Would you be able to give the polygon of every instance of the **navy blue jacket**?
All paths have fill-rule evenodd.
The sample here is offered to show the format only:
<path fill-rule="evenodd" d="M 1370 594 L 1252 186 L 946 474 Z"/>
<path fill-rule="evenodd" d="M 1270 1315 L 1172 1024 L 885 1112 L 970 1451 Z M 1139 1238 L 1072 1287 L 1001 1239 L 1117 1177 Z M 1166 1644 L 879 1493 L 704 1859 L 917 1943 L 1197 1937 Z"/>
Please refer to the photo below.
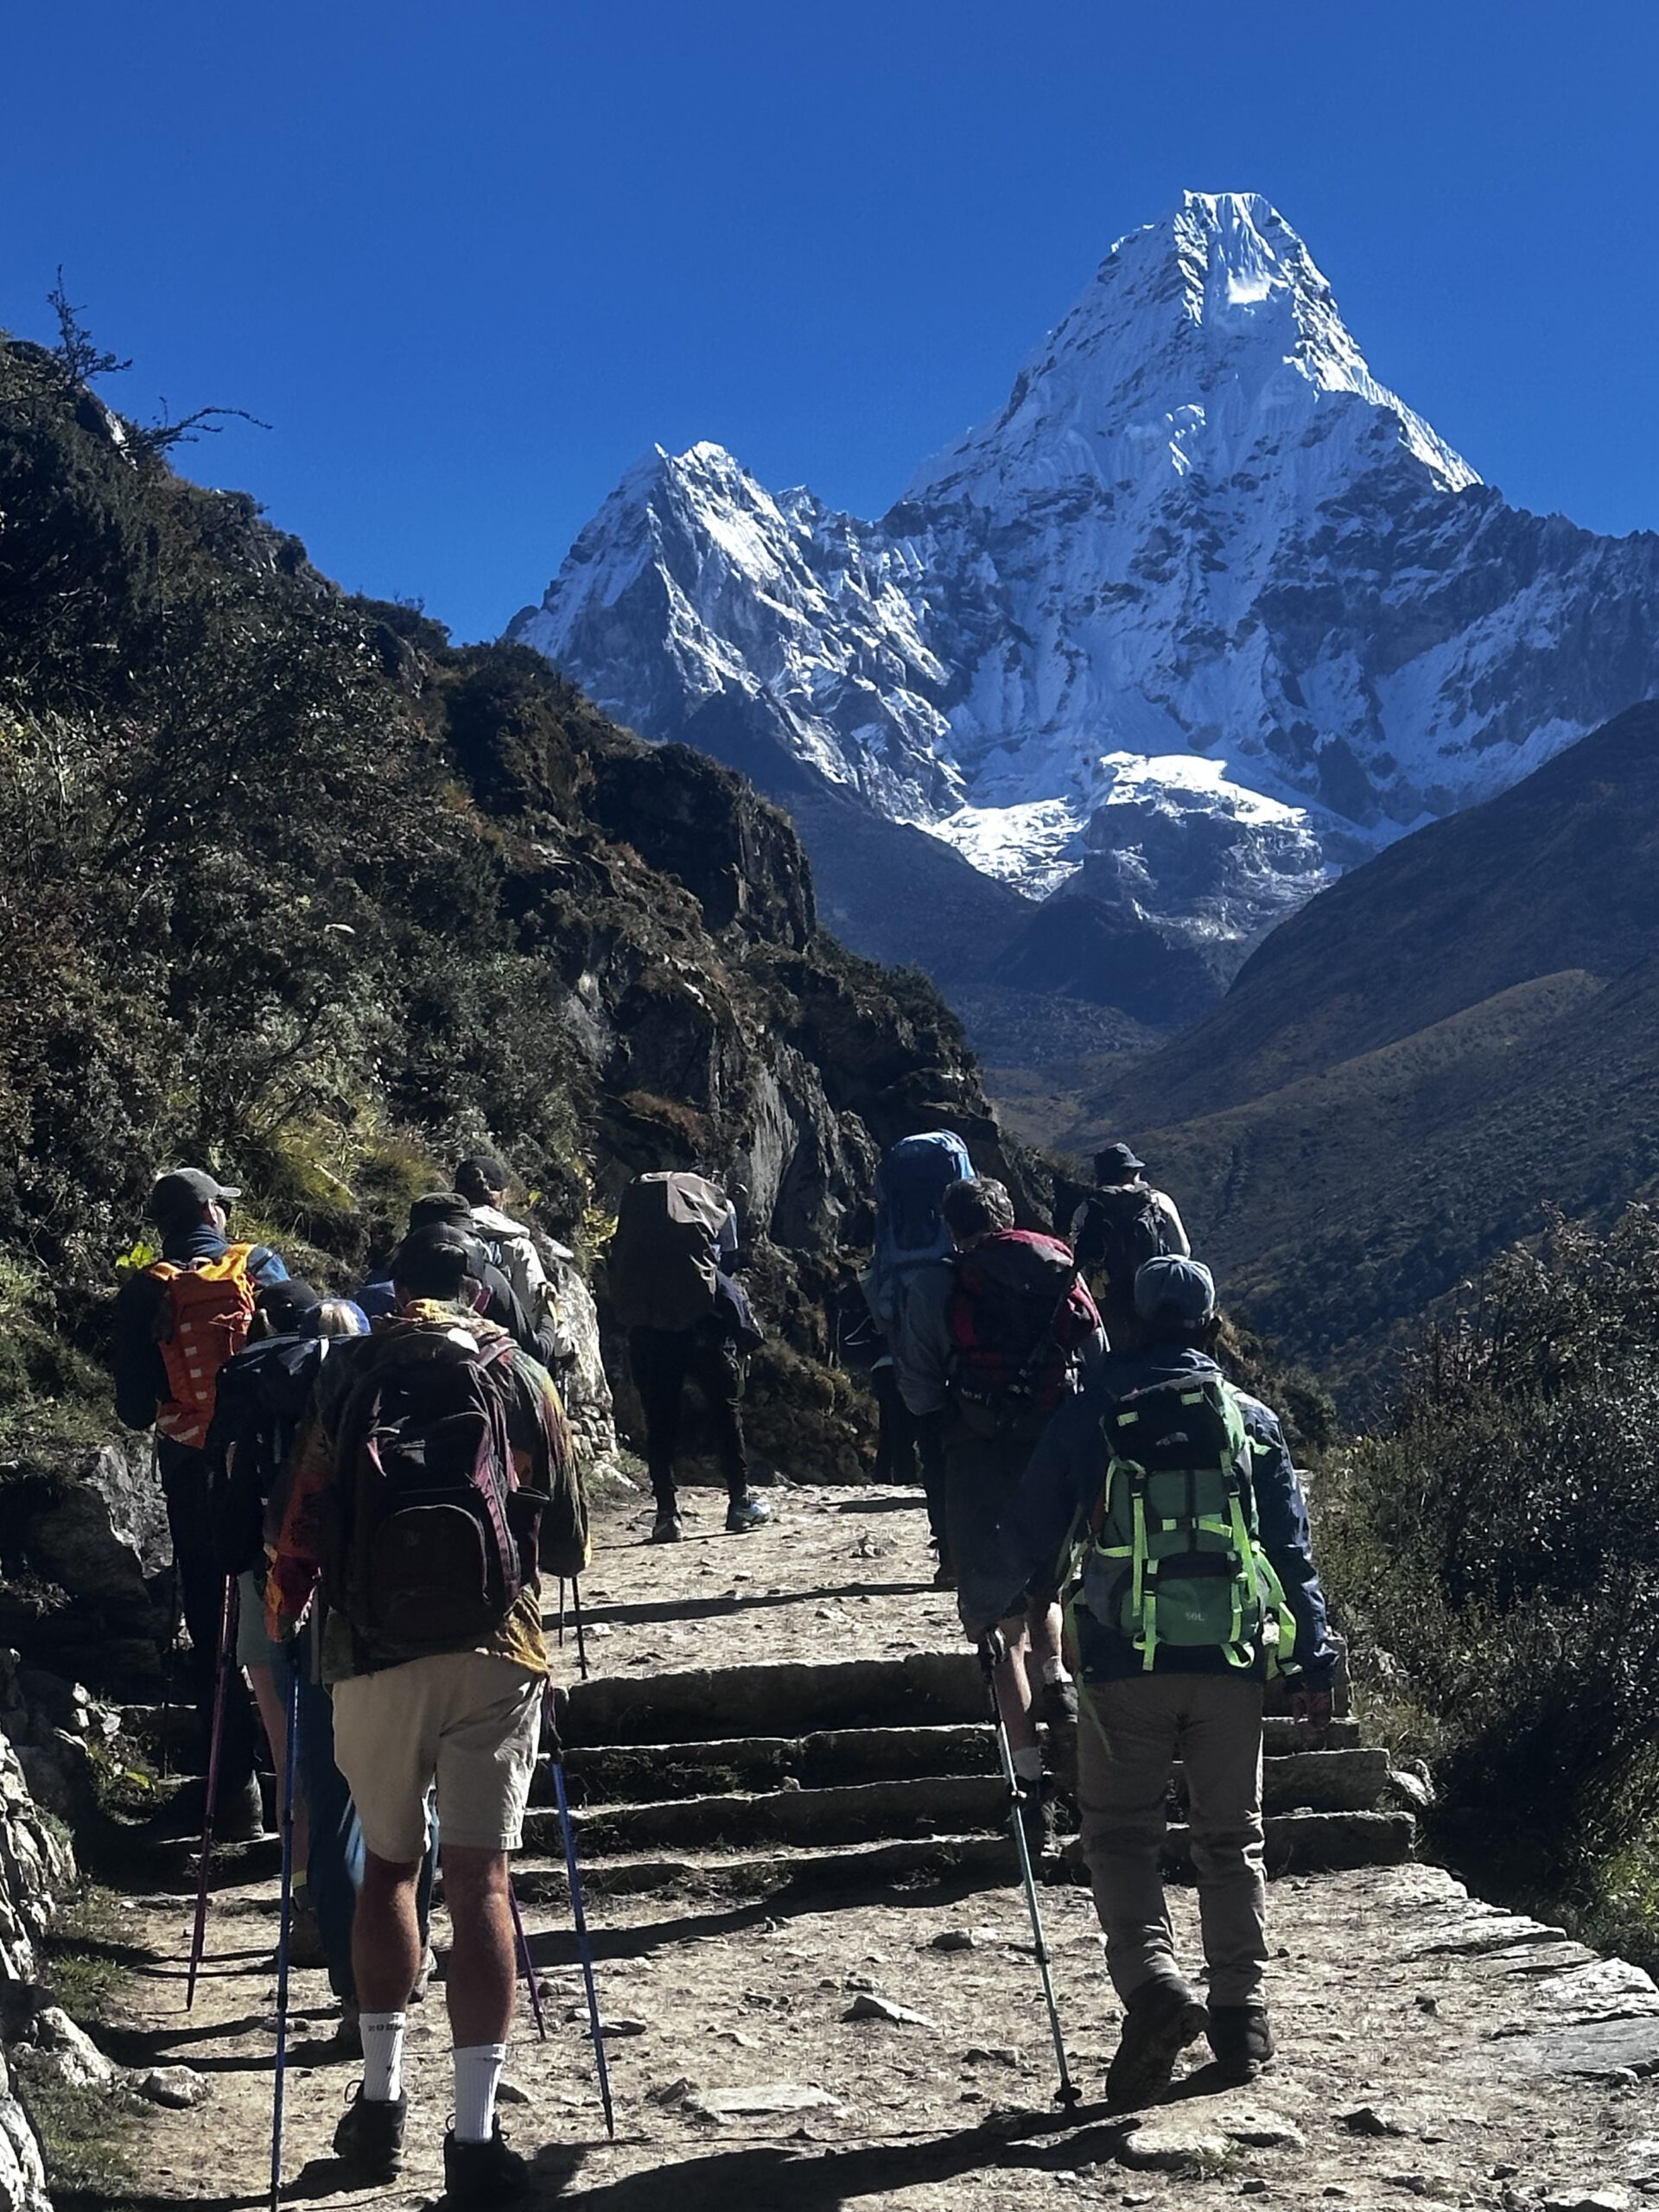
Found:
<path fill-rule="evenodd" d="M 118 1294 L 113 1313 L 111 1355 L 118 1417 L 127 1427 L 138 1430 L 152 1427 L 161 1407 L 171 1395 L 155 1327 L 165 1293 L 163 1285 L 142 1271 L 130 1277 Z M 219 1257 L 232 1242 L 203 1221 L 163 1238 L 162 1257 L 178 1265 Z M 288 1270 L 279 1255 L 269 1248 L 256 1245 L 250 1255 L 250 1274 L 256 1286 L 263 1287 L 287 1279 Z"/>
<path fill-rule="evenodd" d="M 1116 1402 L 1133 1392 L 1180 1376 L 1218 1376 L 1216 1363 L 1189 1345 L 1168 1344 L 1104 1357 L 1084 1390 L 1058 1408 L 1037 1446 L 1001 1529 L 1011 1594 L 1032 1586 L 1052 1586 L 1056 1567 L 1078 1516 L 1090 1512 L 1103 1490 L 1109 1459 L 1102 1422 Z M 1261 1545 L 1281 1582 L 1296 1625 L 1294 1658 L 1287 1670 L 1310 1688 L 1328 1687 L 1337 1660 L 1327 1635 L 1326 1607 L 1313 1560 L 1306 1502 L 1278 1419 L 1267 1407 L 1242 1391 L 1236 1393 L 1251 1443 L 1251 1471 Z M 1145 1662 L 1128 1638 L 1100 1623 L 1080 1605 L 1076 1611 L 1080 1662 L 1085 1680 L 1106 1681 L 1139 1675 Z M 1156 1671 L 1233 1672 L 1222 1651 L 1163 1647 L 1157 1651 Z"/>

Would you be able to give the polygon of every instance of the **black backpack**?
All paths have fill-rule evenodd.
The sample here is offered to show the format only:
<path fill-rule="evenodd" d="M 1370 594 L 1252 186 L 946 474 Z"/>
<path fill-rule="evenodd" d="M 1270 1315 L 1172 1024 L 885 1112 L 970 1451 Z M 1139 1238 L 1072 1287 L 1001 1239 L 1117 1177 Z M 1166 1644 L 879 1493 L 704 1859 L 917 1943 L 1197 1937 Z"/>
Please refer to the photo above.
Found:
<path fill-rule="evenodd" d="M 501 1627 L 533 1574 L 540 1500 L 517 1489 L 508 1431 L 504 1368 L 514 1349 L 505 1337 L 480 1348 L 457 1332 L 414 1332 L 356 1384 L 341 1414 L 338 1446 L 339 1480 L 329 1494 L 323 1551 L 324 1588 L 330 1604 L 350 1622 L 364 1663 L 387 1665 L 428 1654 L 474 1649 Z"/>
<path fill-rule="evenodd" d="M 1077 1240 L 1076 1256 L 1079 1267 L 1098 1293 L 1109 1292 L 1126 1298 L 1132 1294 L 1135 1274 L 1145 1262 L 1164 1255 L 1169 1249 L 1167 1217 L 1157 1205 L 1152 1187 L 1139 1179 L 1134 1183 L 1102 1187 L 1089 1194 L 1088 1215 Z"/>

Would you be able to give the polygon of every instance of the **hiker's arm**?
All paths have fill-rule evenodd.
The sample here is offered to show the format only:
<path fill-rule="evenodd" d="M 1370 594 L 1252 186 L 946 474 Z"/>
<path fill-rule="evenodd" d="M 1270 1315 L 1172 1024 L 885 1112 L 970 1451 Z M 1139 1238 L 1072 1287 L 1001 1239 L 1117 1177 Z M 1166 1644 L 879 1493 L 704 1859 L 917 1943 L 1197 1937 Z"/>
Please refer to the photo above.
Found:
<path fill-rule="evenodd" d="M 137 1276 L 124 1284 L 117 1297 L 112 1322 L 111 1359 L 117 1415 L 124 1427 L 140 1430 L 153 1427 L 159 1405 L 168 1396 L 167 1376 L 155 1330 L 159 1302 L 158 1286 L 148 1276 Z"/>
<path fill-rule="evenodd" d="M 591 1555 L 586 1504 L 569 1431 L 555 1384 L 539 1363 L 518 1355 L 513 1360 L 513 1391 L 508 1425 L 519 1487 L 543 1500 L 538 1532 L 537 1564 L 541 1572 L 567 1578 L 584 1573 Z"/>
<path fill-rule="evenodd" d="M 1159 1192 L 1154 1194 L 1154 1205 L 1166 1218 L 1168 1238 L 1167 1251 L 1179 1256 L 1191 1256 L 1191 1244 L 1179 1211 L 1173 1200 L 1166 1192 Z"/>
<path fill-rule="evenodd" d="M 1100 1210 L 1086 1198 L 1080 1205 L 1072 1221 L 1071 1242 L 1075 1260 L 1080 1270 L 1086 1271 L 1098 1265 L 1103 1255 L 1103 1224 Z"/>
<path fill-rule="evenodd" d="M 1312 1690 L 1329 1687 L 1337 1659 L 1328 1637 L 1325 1602 L 1313 1558 L 1310 1527 L 1304 1495 L 1277 1418 L 1265 1408 L 1253 1403 L 1245 1407 L 1262 1545 L 1283 1586 L 1297 1632 L 1293 1664 L 1301 1685 Z"/>
<path fill-rule="evenodd" d="M 908 1410 L 918 1419 L 942 1413 L 947 1406 L 952 1358 L 948 1310 L 952 1279 L 948 1269 L 931 1266 L 912 1271 L 900 1292 L 897 1319 L 890 1340 L 901 1395 Z"/>
<path fill-rule="evenodd" d="M 314 1407 L 301 1431 L 287 1464 L 273 1484 L 266 1507 L 265 1538 L 270 1560 L 264 1594 L 268 1632 L 278 1638 L 305 1613 L 321 1574 L 322 1500 L 336 1478 L 334 1442 L 320 1407 Z"/>

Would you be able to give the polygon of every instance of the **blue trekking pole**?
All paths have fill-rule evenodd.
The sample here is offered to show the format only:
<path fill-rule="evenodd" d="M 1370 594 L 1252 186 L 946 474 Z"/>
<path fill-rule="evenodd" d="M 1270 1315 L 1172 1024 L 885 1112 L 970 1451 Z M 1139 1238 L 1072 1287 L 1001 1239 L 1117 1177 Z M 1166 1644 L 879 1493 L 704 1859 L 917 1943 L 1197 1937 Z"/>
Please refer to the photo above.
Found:
<path fill-rule="evenodd" d="M 582 1973 L 603 2111 L 608 2136 L 615 2140 L 614 2115 L 594 1972 L 593 1961 L 578 1872 L 574 1827 L 570 1815 L 561 1751 L 556 1748 L 551 1756 L 566 1866 L 571 1896 L 575 1939 Z"/>
<path fill-rule="evenodd" d="M 286 1723 L 286 1758 L 282 1817 L 282 1866 L 276 2000 L 276 2042 L 273 2088 L 273 2114 L 269 2212 L 277 2212 L 281 2182 L 287 2045 L 290 1938 L 294 1878 L 294 1815 L 299 1728 L 300 1671 L 298 1649 L 290 1646 Z"/>
<path fill-rule="evenodd" d="M 531 2007 L 540 2041 L 547 2040 L 547 2031 L 540 1989 L 531 1955 L 524 1926 L 517 1891 L 509 1876 L 508 1897 L 518 1954 L 527 1984 Z"/>

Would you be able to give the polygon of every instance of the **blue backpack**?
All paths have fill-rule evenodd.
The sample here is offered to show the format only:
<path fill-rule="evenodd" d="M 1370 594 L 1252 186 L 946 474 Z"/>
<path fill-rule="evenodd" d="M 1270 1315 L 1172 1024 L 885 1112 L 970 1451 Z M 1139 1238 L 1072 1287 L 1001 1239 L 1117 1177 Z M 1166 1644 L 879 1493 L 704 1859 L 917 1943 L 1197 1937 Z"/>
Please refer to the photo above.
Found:
<path fill-rule="evenodd" d="M 939 1212 L 944 1192 L 957 1182 L 976 1179 L 963 1141 L 952 1132 L 941 1130 L 912 1135 L 894 1144 L 880 1164 L 875 1182 L 877 1216 L 875 1250 L 866 1293 L 873 1315 L 885 1329 L 895 1323 L 902 1276 L 913 1267 L 949 1256 L 954 1246 Z"/>

